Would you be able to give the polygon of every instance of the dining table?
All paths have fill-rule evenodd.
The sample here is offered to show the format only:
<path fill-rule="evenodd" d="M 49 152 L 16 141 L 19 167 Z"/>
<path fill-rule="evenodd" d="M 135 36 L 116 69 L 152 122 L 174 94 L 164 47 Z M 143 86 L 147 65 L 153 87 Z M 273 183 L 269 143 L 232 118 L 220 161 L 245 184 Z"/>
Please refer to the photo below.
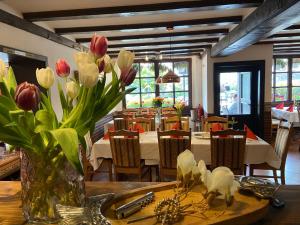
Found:
<path fill-rule="evenodd" d="M 282 119 L 288 121 L 289 123 L 298 122 L 299 122 L 299 117 L 298 113 L 297 108 L 294 108 L 292 112 L 288 111 L 287 112 L 288 107 L 284 107 L 283 109 L 277 109 L 276 107 L 272 107 L 271 112 L 273 118 Z"/>
<path fill-rule="evenodd" d="M 285 202 L 285 206 L 282 208 L 276 208 L 269 206 L 267 213 L 264 218 L 253 225 L 300 225 L 300 219 L 299 208 L 300 202 L 300 185 L 284 185 L 279 187 L 279 188 L 275 195 L 276 197 Z M 22 216 L 21 199 L 21 183 L 18 181 L 0 181 L 0 225 L 22 225 L 27 223 Z M 142 188 L 155 184 L 161 184 L 163 183 L 147 182 L 86 182 L 86 192 L 87 196 L 91 196 L 109 193 L 123 193 L 133 189 Z"/>
<path fill-rule="evenodd" d="M 270 144 L 260 138 L 256 140 L 251 139 L 247 138 L 246 143 L 245 155 L 244 162 L 246 164 L 252 164 L 267 163 L 275 168 L 279 168 L 281 163 L 281 159 L 277 155 Z M 140 133 L 140 141 L 141 159 L 144 159 L 146 165 L 159 165 L 159 151 L 157 133 L 156 131 L 150 131 L 148 132 Z M 208 132 L 192 132 L 191 141 L 191 151 L 193 152 L 196 161 L 204 160 L 207 165 L 211 165 L 211 155 L 210 140 L 210 136 Z M 93 144 L 89 159 L 94 169 L 97 170 L 101 164 L 102 160 L 100 159 L 111 159 L 112 156 L 109 139 L 102 138 Z"/>

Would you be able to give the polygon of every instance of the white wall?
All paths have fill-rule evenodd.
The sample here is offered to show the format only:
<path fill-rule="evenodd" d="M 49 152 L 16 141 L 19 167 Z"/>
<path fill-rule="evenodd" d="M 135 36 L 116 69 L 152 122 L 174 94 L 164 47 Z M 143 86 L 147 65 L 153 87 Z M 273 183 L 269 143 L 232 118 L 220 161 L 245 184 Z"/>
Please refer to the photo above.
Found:
<path fill-rule="evenodd" d="M 203 78 L 203 85 L 207 87 L 207 90 L 205 90 L 205 87 L 203 89 L 203 100 L 204 106 L 208 113 L 214 113 L 214 100 L 213 102 L 214 97 L 213 84 L 214 84 L 213 77 L 213 69 L 214 63 L 225 62 L 244 61 L 261 60 L 265 60 L 265 102 L 271 102 L 271 85 L 272 69 L 273 47 L 271 44 L 266 45 L 254 45 L 247 48 L 239 52 L 229 56 L 225 57 L 212 58 L 209 51 L 205 54 L 207 55 L 202 58 L 203 62 L 202 67 L 202 72 L 204 69 Z M 205 74 L 206 70 L 208 72 Z"/>
<path fill-rule="evenodd" d="M 194 56 L 190 57 L 192 58 L 192 99 L 193 107 L 195 108 L 201 103 L 202 105 L 202 87 L 201 89 L 202 83 L 202 78 L 201 73 L 202 75 L 201 66 L 201 60 L 199 56 Z"/>

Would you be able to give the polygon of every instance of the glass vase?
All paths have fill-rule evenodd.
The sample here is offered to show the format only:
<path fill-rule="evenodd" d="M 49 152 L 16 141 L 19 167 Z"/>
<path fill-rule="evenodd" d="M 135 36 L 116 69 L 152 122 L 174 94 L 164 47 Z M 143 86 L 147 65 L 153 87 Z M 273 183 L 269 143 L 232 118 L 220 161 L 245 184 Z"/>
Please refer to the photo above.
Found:
<path fill-rule="evenodd" d="M 162 114 L 161 116 L 162 112 L 160 111 L 162 111 L 160 107 L 158 107 L 157 109 L 156 107 L 155 122 L 155 130 L 156 130 L 161 127 L 161 118 Z"/>
<path fill-rule="evenodd" d="M 56 223 L 61 219 L 56 208 L 57 204 L 68 206 L 75 206 L 77 207 L 84 206 L 85 200 L 85 192 L 84 177 L 80 174 L 72 166 L 61 151 L 57 149 L 48 154 L 37 154 L 25 150 L 21 150 L 21 175 L 22 197 L 22 202 L 23 214 L 26 220 L 30 223 Z"/>

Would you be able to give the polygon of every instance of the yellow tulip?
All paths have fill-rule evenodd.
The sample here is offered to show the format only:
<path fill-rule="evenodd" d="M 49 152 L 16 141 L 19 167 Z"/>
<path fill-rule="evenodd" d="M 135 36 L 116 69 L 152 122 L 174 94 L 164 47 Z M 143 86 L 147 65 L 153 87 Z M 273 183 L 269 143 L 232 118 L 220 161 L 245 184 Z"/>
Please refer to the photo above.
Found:
<path fill-rule="evenodd" d="M 0 59 L 0 77 L 2 77 L 6 76 L 7 72 L 7 68 L 5 62 L 4 61 Z"/>
<path fill-rule="evenodd" d="M 36 77 L 39 84 L 46 89 L 48 89 L 53 85 L 54 81 L 54 74 L 51 68 L 47 67 L 48 68 L 36 69 Z"/>
<path fill-rule="evenodd" d="M 76 82 L 72 81 L 70 81 L 66 83 L 66 92 L 68 96 L 72 99 L 76 98 L 78 94 L 78 84 L 77 86 Z"/>
<path fill-rule="evenodd" d="M 125 49 L 121 49 L 118 55 L 117 62 L 118 67 L 120 68 L 121 72 L 125 70 L 127 70 L 128 71 L 132 65 L 134 61 L 135 55 L 133 52 L 127 51 Z"/>

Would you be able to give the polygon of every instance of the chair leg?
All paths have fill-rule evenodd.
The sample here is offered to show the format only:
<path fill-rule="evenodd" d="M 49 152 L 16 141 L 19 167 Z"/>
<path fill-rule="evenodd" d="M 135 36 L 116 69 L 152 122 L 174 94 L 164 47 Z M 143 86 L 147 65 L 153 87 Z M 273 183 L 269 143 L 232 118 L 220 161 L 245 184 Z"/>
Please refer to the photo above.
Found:
<path fill-rule="evenodd" d="M 278 185 L 277 172 L 276 170 L 273 170 L 273 174 L 276 185 L 277 183 Z"/>
<path fill-rule="evenodd" d="M 250 176 L 253 176 L 254 174 L 254 169 L 250 164 L 249 166 Z"/>
<path fill-rule="evenodd" d="M 284 185 L 285 185 L 285 170 L 283 169 L 281 169 L 281 184 Z"/>
<path fill-rule="evenodd" d="M 112 173 L 112 160 L 110 159 L 109 158 L 108 163 L 109 176 L 109 180 L 112 181 L 113 180 Z"/>

